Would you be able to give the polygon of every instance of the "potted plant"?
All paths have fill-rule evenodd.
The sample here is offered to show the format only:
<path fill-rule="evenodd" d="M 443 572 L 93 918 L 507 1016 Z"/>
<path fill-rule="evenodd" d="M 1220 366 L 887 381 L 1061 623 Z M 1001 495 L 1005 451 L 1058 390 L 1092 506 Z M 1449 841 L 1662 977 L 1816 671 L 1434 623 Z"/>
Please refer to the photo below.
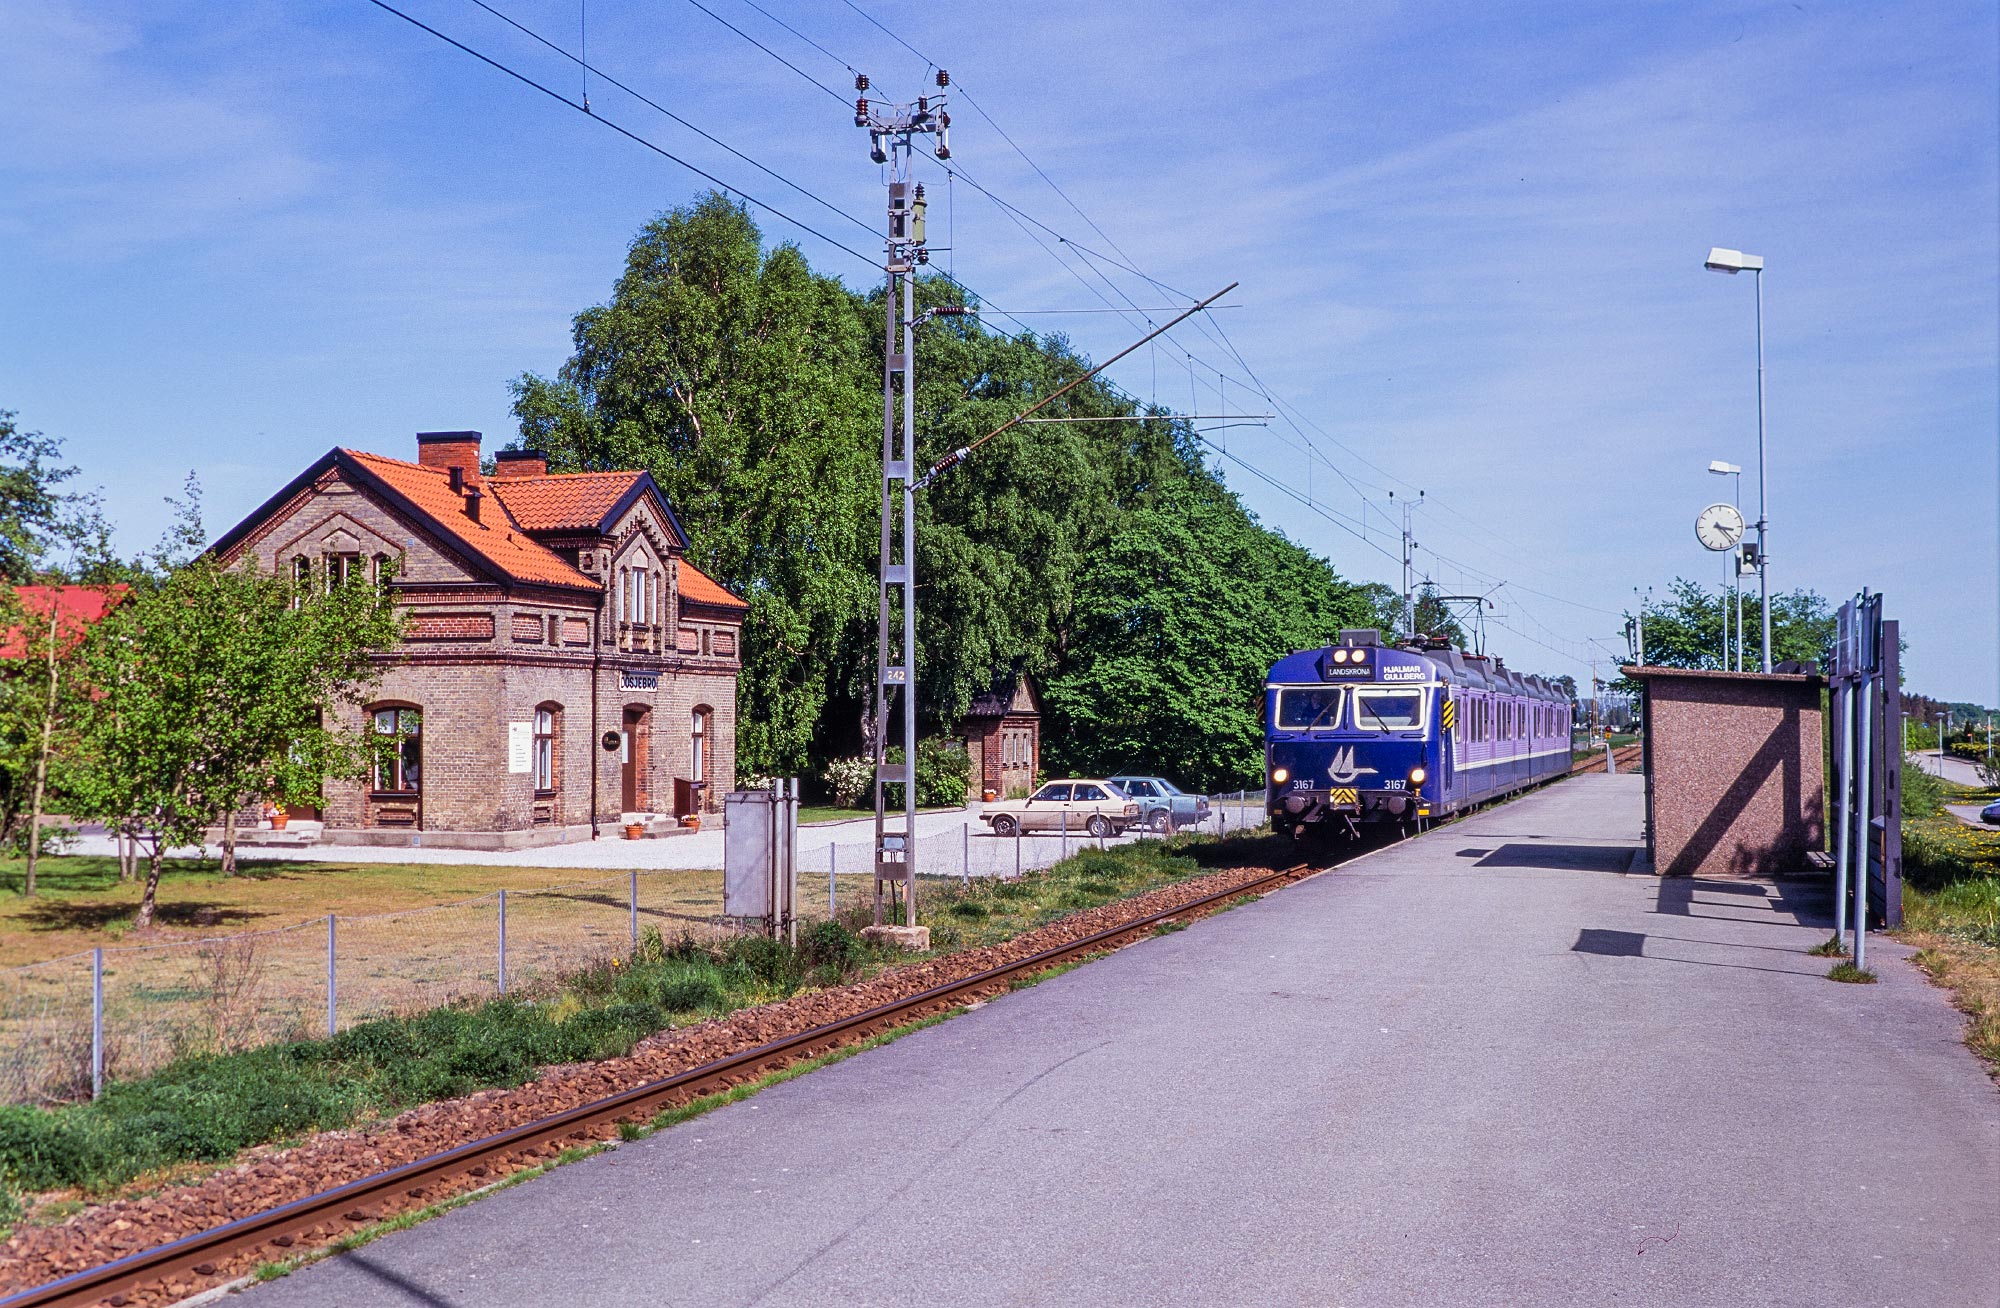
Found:
<path fill-rule="evenodd" d="M 274 803 L 265 804 L 265 814 L 268 819 L 272 830 L 283 830 L 287 828 L 289 820 L 289 813 L 285 808 Z"/>
<path fill-rule="evenodd" d="M 635 840 L 643 838 L 646 830 L 643 822 L 635 821 L 627 823 L 624 827 L 625 838 Z"/>
<path fill-rule="evenodd" d="M 683 826 L 694 831 L 699 831 L 701 824 L 701 815 L 699 811 L 695 811 L 683 816 L 680 820 Z"/>

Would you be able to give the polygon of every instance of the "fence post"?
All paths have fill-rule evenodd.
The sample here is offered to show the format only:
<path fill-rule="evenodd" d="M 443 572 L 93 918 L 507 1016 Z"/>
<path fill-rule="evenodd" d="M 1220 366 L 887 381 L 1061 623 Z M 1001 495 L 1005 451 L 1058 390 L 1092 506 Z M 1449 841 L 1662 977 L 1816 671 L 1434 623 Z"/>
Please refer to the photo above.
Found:
<path fill-rule="evenodd" d="M 1068 811 L 1066 807 L 1061 816 L 1061 841 L 1060 859 L 1067 859 Z"/>
<path fill-rule="evenodd" d="M 1021 847 L 1022 829 L 1017 820 L 1014 837 L 1014 858 L 1015 864 L 1014 879 L 1018 881 L 1022 875 L 1021 856 Z"/>
<path fill-rule="evenodd" d="M 337 984 L 336 961 L 336 916 L 330 913 L 327 918 L 327 1035 L 330 1040 L 337 1032 Z"/>
<path fill-rule="evenodd" d="M 969 822 L 963 824 L 962 845 L 962 884 L 964 888 L 969 889 L 971 877 L 970 872 L 970 846 L 969 842 L 970 830 Z"/>
<path fill-rule="evenodd" d="M 828 881 L 829 907 L 829 922 L 837 919 L 837 846 L 830 838 L 829 849 Z"/>
<path fill-rule="evenodd" d="M 636 960 L 639 943 L 638 900 L 638 872 L 635 868 L 630 874 L 629 901 L 630 935 L 631 956 Z"/>
<path fill-rule="evenodd" d="M 92 1099 L 100 1098 L 103 1089 L 104 1069 L 103 1013 L 103 948 L 93 948 L 92 973 L 92 1042 L 91 1047 Z"/>
<path fill-rule="evenodd" d="M 507 891 L 503 889 L 499 890 L 498 910 L 498 966 L 497 975 L 498 993 L 504 997 L 507 992 Z"/>

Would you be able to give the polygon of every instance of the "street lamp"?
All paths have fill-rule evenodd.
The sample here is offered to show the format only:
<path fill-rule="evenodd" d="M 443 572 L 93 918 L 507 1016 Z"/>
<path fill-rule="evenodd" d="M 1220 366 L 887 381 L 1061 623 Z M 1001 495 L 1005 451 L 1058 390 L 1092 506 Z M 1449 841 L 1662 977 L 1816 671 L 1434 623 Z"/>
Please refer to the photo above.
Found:
<path fill-rule="evenodd" d="M 1740 556 L 1733 548 L 1729 553 L 1727 578 L 1734 601 L 1736 641 L 1735 670 L 1742 671 L 1744 641 L 1742 634 L 1742 608 L 1740 588 Z M 1740 512 L 1740 488 L 1741 466 L 1717 460 L 1709 464 L 1708 471 L 1713 474 L 1735 477 L 1732 503 Z M 1728 636 L 1728 608 L 1724 607 L 1725 667 L 1729 665 Z"/>
<path fill-rule="evenodd" d="M 1709 270 L 1733 275 L 1743 271 L 1756 273 L 1756 331 L 1757 353 L 1759 500 L 1757 563 L 1760 582 L 1762 648 L 1761 653 L 1761 670 L 1766 673 L 1772 672 L 1771 645 L 1771 615 L 1769 597 L 1767 547 L 1767 470 L 1765 448 L 1764 359 L 1761 319 L 1761 274 L 1764 268 L 1763 257 L 1718 247 L 1711 249 L 1704 266 Z"/>

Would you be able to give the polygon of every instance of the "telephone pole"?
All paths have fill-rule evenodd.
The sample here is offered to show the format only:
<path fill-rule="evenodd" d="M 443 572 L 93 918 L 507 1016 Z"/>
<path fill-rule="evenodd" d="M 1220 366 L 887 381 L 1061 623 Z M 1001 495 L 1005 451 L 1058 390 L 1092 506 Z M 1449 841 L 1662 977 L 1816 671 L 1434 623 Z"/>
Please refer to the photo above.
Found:
<path fill-rule="evenodd" d="M 868 78 L 856 78 L 855 126 L 868 129 L 871 161 L 888 169 L 880 557 L 878 579 L 878 651 L 872 735 L 875 770 L 874 924 L 885 925 L 884 892 L 900 884 L 904 928 L 916 927 L 914 895 L 917 864 L 916 797 L 915 523 L 914 486 L 916 467 L 914 392 L 915 267 L 927 263 L 924 188 L 910 179 L 913 138 L 934 133 L 938 159 L 950 158 L 944 95 L 919 97 L 914 104 L 870 106 Z M 888 739 L 896 700 L 901 707 L 902 762 L 888 762 Z M 887 787 L 902 785 L 901 824 L 897 828 L 887 808 Z M 948 73 L 939 69 L 935 79 L 940 92 L 949 84 Z M 892 649 L 892 631 L 900 634 Z"/>
<path fill-rule="evenodd" d="M 1404 637 L 1413 639 L 1415 635 L 1415 605 L 1413 585 L 1414 551 L 1417 545 L 1412 536 L 1412 513 L 1421 505 L 1424 492 L 1419 489 L 1417 501 L 1405 499 L 1401 503 L 1402 513 L 1401 535 L 1402 543 L 1402 588 Z M 1390 497 L 1395 499 L 1395 493 L 1391 490 Z"/>

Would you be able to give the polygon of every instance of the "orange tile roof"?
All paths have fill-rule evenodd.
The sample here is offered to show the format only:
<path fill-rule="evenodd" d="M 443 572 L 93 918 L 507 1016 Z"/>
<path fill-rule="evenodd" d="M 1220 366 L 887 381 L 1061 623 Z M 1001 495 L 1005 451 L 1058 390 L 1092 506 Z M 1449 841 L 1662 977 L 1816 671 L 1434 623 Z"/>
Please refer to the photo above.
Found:
<path fill-rule="evenodd" d="M 747 610 L 748 604 L 682 558 L 678 563 L 678 583 L 680 595 L 685 599 L 716 606 Z"/>
<path fill-rule="evenodd" d="M 495 483 L 491 478 L 477 482 L 495 502 L 485 508 L 478 523 L 465 514 L 463 498 L 450 490 L 448 471 L 356 450 L 341 452 L 416 507 L 454 542 L 514 580 L 601 591 L 602 585 L 579 571 L 553 551 L 525 535 L 525 527 L 510 516 L 506 499 L 490 493 Z"/>
<path fill-rule="evenodd" d="M 629 493 L 643 473 L 636 471 L 551 474 L 529 477 L 499 477 L 487 479 L 484 485 L 501 500 L 518 524 L 531 531 L 591 530 L 600 526 L 608 513 Z"/>
<path fill-rule="evenodd" d="M 83 629 L 98 622 L 129 593 L 129 587 L 121 582 L 101 586 L 81 585 L 18 585 L 13 588 L 24 610 L 38 618 L 48 618 L 53 612 L 56 616 L 56 633 L 65 645 L 81 637 Z M 26 652 L 23 634 L 19 626 L 0 634 L 0 658 L 19 658 Z"/>

